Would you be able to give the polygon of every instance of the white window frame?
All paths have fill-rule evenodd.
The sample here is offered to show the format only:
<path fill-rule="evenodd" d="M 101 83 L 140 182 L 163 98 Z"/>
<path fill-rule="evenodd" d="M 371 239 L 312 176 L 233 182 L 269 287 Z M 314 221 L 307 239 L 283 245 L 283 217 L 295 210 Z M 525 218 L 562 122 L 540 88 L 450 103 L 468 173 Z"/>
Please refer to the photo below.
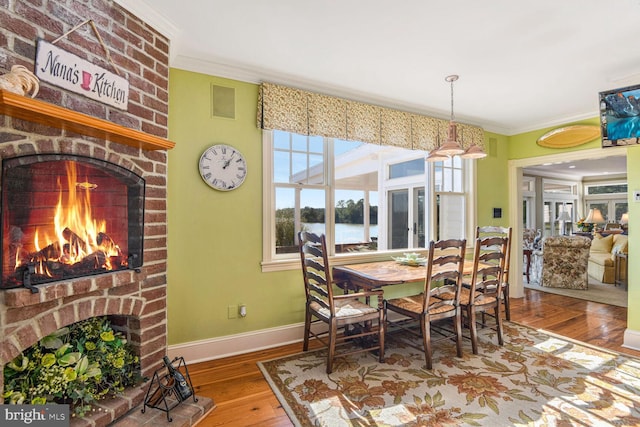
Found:
<path fill-rule="evenodd" d="M 619 222 L 619 218 L 611 218 L 611 213 L 615 214 L 615 207 L 616 203 L 624 202 L 628 202 L 628 182 L 623 179 L 613 179 L 609 180 L 597 180 L 585 182 L 583 183 L 585 212 L 589 213 L 590 205 L 594 203 L 600 203 L 598 204 L 606 203 L 608 206 L 608 216 L 604 219 L 608 222 Z M 588 194 L 587 186 L 594 186 L 623 185 L 627 185 L 627 192 L 621 193 L 612 193 Z"/>
<path fill-rule="evenodd" d="M 263 186 L 263 243 L 262 247 L 263 255 L 261 266 L 263 272 L 290 270 L 299 268 L 299 256 L 295 254 L 275 255 L 275 187 L 272 182 L 273 176 L 273 131 L 263 130 L 263 168 L 262 172 Z M 465 231 L 468 245 L 472 246 L 476 223 L 476 171 L 474 161 L 462 159 L 463 193 L 453 193 L 464 195 L 466 212 Z M 334 220 L 335 216 L 333 194 L 334 165 L 333 144 L 333 138 L 325 138 L 328 144 L 326 153 L 325 170 L 327 181 L 325 185 L 327 209 L 325 213 L 327 236 L 333 235 Z M 435 236 L 435 221 L 431 221 L 431 212 L 435 212 L 434 167 L 428 162 L 424 172 L 430 176 L 430 185 L 425 185 L 425 217 L 427 221 L 425 228 L 425 237 L 426 243 Z M 389 259 L 390 254 L 397 253 L 398 249 L 391 251 L 375 251 L 362 253 L 342 254 L 331 258 L 333 265 L 346 264 L 350 262 L 367 262 Z M 378 192 L 378 213 L 385 212 L 386 206 L 383 200 L 386 196 L 387 186 L 382 186 Z M 380 179 L 386 179 L 388 172 L 382 167 Z M 381 223 L 379 219 L 379 233 L 382 233 Z M 283 184 L 291 186 L 295 188 L 297 184 Z"/>
<path fill-rule="evenodd" d="M 477 196 L 476 166 L 474 160 L 464 159 L 461 158 L 462 166 L 462 192 L 444 191 L 435 191 L 435 163 L 429 163 L 429 171 L 432 184 L 431 191 L 424 195 L 430 207 L 427 211 L 435 214 L 437 207 L 437 195 L 460 195 L 464 197 L 465 211 L 465 222 L 464 227 L 468 247 L 474 247 L 475 230 L 477 222 L 477 212 L 476 208 Z M 429 221 L 427 241 L 434 238 L 438 235 L 437 225 L 435 221 Z"/>

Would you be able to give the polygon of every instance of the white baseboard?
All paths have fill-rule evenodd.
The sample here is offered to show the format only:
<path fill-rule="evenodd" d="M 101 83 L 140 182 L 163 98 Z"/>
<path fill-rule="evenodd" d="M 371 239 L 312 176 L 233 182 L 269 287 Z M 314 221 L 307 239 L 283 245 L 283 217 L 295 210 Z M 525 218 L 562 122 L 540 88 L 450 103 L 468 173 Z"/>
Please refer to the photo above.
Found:
<path fill-rule="evenodd" d="M 168 346 L 168 352 L 170 359 L 181 355 L 187 363 L 197 363 L 247 353 L 294 343 L 301 342 L 304 334 L 304 323 L 299 323 L 276 328 L 272 328 L 240 334 L 226 336 L 180 344 Z M 623 347 L 640 351 L 640 331 L 625 329 Z"/>
<path fill-rule="evenodd" d="M 184 358 L 186 363 L 197 363 L 271 348 L 303 341 L 304 331 L 304 323 L 298 323 L 279 327 L 266 329 L 239 334 L 213 338 L 168 346 L 168 354 L 171 359 L 180 356 Z M 327 330 L 327 326 L 321 322 L 315 322 L 311 327 L 313 332 L 317 333 Z M 388 321 L 395 321 L 403 317 L 396 313 L 390 312 L 388 317 Z M 302 351 L 302 344 L 299 349 Z"/>
<path fill-rule="evenodd" d="M 168 352 L 170 359 L 179 356 L 184 358 L 187 363 L 194 363 L 217 359 L 275 347 L 292 343 L 301 342 L 304 334 L 304 323 L 290 325 L 245 333 L 173 345 L 168 346 Z"/>
<path fill-rule="evenodd" d="M 624 336 L 622 347 L 640 351 L 640 331 L 631 330 L 627 328 L 625 331 Z"/>

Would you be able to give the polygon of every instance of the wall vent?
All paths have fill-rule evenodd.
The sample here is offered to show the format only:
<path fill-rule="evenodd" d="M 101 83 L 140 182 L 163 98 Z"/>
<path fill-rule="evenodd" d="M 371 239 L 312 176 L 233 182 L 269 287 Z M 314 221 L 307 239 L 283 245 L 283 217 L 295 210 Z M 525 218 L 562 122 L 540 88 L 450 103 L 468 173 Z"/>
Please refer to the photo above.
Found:
<path fill-rule="evenodd" d="M 235 119 L 235 88 L 225 87 L 216 85 L 212 85 L 212 116 L 217 117 L 231 119 Z"/>
<path fill-rule="evenodd" d="M 489 138 L 489 147 L 488 153 L 490 157 L 497 157 L 498 153 L 497 152 L 498 147 L 497 146 L 497 139 L 495 138 Z"/>

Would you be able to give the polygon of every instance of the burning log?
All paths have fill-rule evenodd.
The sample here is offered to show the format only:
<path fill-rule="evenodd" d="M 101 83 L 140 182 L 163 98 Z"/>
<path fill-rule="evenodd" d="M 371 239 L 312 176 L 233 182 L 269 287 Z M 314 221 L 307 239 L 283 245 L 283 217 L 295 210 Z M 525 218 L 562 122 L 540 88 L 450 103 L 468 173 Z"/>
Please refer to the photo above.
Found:
<path fill-rule="evenodd" d="M 28 258 L 30 263 L 34 263 L 51 260 L 55 260 L 59 259 L 61 255 L 60 248 L 58 243 L 52 243 L 47 246 L 39 251 L 29 254 Z"/>
<path fill-rule="evenodd" d="M 110 249 L 117 246 L 113 240 L 108 234 L 101 232 L 99 232 L 97 236 L 96 241 L 97 245 L 105 248 Z"/>
<path fill-rule="evenodd" d="M 96 241 L 97 245 L 103 249 L 108 256 L 115 256 L 119 258 L 123 255 L 122 254 L 120 248 L 108 234 L 101 232 L 99 232 L 97 236 Z"/>
<path fill-rule="evenodd" d="M 107 258 L 105 253 L 101 251 L 97 251 L 85 257 L 78 262 L 71 265 L 64 265 L 64 275 L 76 275 L 89 274 L 94 273 L 104 268 Z"/>
<path fill-rule="evenodd" d="M 88 253 L 85 241 L 78 235 L 67 227 L 63 230 L 62 234 L 69 244 L 70 250 L 74 250 L 73 254 L 76 255 L 80 252 Z"/>

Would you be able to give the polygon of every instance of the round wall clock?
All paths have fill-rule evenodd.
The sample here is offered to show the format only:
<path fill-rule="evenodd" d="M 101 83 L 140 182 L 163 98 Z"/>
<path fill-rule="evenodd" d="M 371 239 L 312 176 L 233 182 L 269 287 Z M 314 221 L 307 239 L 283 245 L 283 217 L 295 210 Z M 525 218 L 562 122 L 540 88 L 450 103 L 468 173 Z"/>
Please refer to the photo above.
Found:
<path fill-rule="evenodd" d="M 199 171 L 203 180 L 214 189 L 224 191 L 230 191 L 236 189 L 244 182 L 247 171 L 246 161 L 243 155 L 233 147 L 222 144 L 218 144 L 212 146 L 205 150 L 200 159 L 199 164 Z"/>

